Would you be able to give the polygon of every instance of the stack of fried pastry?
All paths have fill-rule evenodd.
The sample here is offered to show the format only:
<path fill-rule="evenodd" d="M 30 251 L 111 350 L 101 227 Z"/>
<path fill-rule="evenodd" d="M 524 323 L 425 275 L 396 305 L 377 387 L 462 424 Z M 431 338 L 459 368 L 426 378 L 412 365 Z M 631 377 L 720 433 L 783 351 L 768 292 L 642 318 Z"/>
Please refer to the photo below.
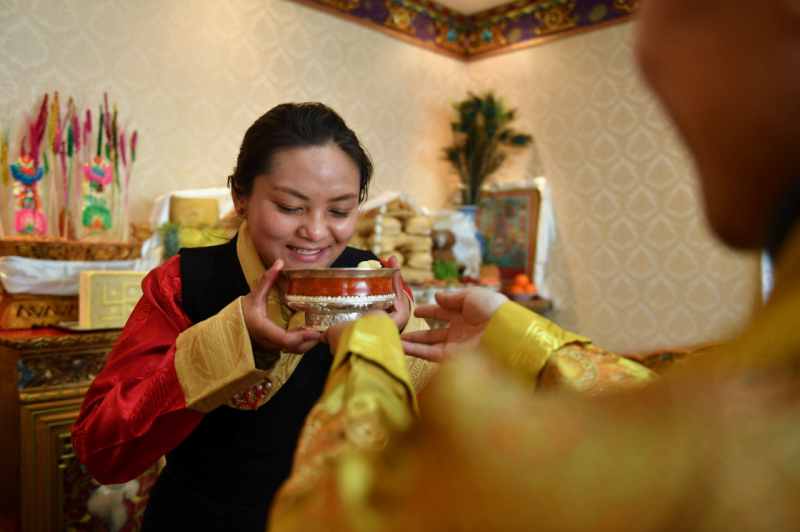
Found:
<path fill-rule="evenodd" d="M 430 217 L 421 215 L 400 202 L 395 201 L 384 207 L 364 214 L 358 222 L 356 235 L 350 243 L 352 246 L 371 250 L 384 261 L 393 255 L 400 265 L 404 279 L 410 283 L 424 283 L 433 279 L 432 268 L 433 264 L 431 230 L 432 221 Z"/>

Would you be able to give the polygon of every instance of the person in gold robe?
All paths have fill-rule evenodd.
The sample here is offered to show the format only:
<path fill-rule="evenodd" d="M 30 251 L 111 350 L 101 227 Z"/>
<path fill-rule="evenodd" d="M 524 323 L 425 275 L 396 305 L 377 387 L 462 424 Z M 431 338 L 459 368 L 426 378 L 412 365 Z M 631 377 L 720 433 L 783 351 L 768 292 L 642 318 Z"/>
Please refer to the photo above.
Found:
<path fill-rule="evenodd" d="M 399 335 L 390 318 L 375 314 L 327 332 L 335 356 L 323 395 L 306 420 L 290 478 L 280 490 L 271 509 L 270 530 L 408 531 L 443 530 L 610 530 L 800 530 L 800 401 L 800 226 L 800 1 L 766 0 L 756 3 L 721 0 L 644 0 L 640 3 L 636 50 L 643 72 L 683 135 L 697 163 L 708 220 L 719 238 L 734 248 L 767 250 L 776 263 L 775 288 L 766 306 L 725 345 L 685 361 L 656 380 L 642 379 L 641 369 L 495 294 L 476 290 L 438 297 L 438 305 L 417 308 L 417 315 L 448 320 L 447 329 Z M 402 361 L 403 353 L 448 361 L 416 400 Z M 585 392 L 601 391 L 616 380 L 637 384 L 587 399 Z M 624 378 L 598 378 L 609 364 L 623 373 Z"/>

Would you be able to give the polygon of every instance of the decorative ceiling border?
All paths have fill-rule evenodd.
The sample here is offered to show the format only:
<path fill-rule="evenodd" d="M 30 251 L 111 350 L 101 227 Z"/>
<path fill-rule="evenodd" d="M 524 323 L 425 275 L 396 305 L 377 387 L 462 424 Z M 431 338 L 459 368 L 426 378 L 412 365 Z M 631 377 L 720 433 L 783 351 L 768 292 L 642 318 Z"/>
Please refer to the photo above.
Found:
<path fill-rule="evenodd" d="M 450 9 L 431 0 L 292 0 L 348 19 L 413 44 L 463 60 L 471 60 L 536 45 L 558 38 L 626 21 L 632 16 L 640 0 L 518 0 L 469 16 Z"/>

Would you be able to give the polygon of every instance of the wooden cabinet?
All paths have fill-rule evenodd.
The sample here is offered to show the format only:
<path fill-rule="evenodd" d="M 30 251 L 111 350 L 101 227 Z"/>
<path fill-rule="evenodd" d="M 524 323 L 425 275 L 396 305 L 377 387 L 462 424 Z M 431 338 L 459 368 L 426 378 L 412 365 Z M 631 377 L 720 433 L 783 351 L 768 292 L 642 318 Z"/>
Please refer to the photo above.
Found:
<path fill-rule="evenodd" d="M 153 467 L 138 479 L 123 485 L 101 486 L 89 476 L 75 458 L 70 439 L 71 426 L 77 417 L 83 397 L 91 381 L 100 370 L 118 332 L 82 333 L 66 333 L 50 329 L 19 331 L 0 331 L 0 479 L 0 530 L 43 531 L 65 531 L 138 530 L 149 490 L 157 477 L 157 467 Z"/>

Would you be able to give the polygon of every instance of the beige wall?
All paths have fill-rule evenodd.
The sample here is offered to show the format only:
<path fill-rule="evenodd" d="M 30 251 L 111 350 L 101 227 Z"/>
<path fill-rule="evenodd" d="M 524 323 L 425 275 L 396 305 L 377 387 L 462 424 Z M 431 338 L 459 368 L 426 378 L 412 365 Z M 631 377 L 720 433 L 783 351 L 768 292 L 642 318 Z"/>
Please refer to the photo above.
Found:
<path fill-rule="evenodd" d="M 546 174 L 553 185 L 560 240 L 548 270 L 548 282 L 559 309 L 557 320 L 615 349 L 627 350 L 708 340 L 743 319 L 752 306 L 756 274 L 754 262 L 730 255 L 713 244 L 700 219 L 691 166 L 660 111 L 635 75 L 628 24 L 469 64 L 443 57 L 285 0 L 107 2 L 96 0 L 69 2 L 5 2 L 0 8 L 0 39 L 6 52 L 0 56 L 0 118 L 15 115 L 46 91 L 55 89 L 94 105 L 106 90 L 141 133 L 141 156 L 135 178 L 134 219 L 145 220 L 151 199 L 160 193 L 179 188 L 222 185 L 234 163 L 238 145 L 247 126 L 266 109 L 282 101 L 322 100 L 336 108 L 360 135 L 376 161 L 376 190 L 405 189 L 433 208 L 445 204 L 453 180 L 438 154 L 449 138 L 450 103 L 471 90 L 494 88 L 520 109 L 519 127 L 534 134 L 539 148 L 514 158 L 501 177 L 511 179 Z"/>
<path fill-rule="evenodd" d="M 731 253 L 715 243 L 705 226 L 691 162 L 684 148 L 649 91 L 642 85 L 632 57 L 633 24 L 626 24 L 469 65 L 469 87 L 503 87 L 503 93 L 520 108 L 520 127 L 535 133 L 541 162 L 532 155 L 521 157 L 505 171 L 508 178 L 537 173 L 542 165 L 552 185 L 560 241 L 549 263 L 546 279 L 558 307 L 557 321 L 593 337 L 599 344 L 623 351 L 691 344 L 717 339 L 746 318 L 753 307 L 757 291 L 758 261 Z"/>
<path fill-rule="evenodd" d="M 141 131 L 141 156 L 135 176 L 134 219 L 146 219 L 149 202 L 158 194 L 179 188 L 223 185 L 234 164 L 238 146 L 247 127 L 268 108 L 285 101 L 322 100 L 339 111 L 362 138 L 376 162 L 376 190 L 405 187 L 437 206 L 446 200 L 441 175 L 447 171 L 438 159 L 438 151 L 448 138 L 448 103 L 464 89 L 464 65 L 458 61 L 426 52 L 373 31 L 284 0 L 240 0 L 225 2 L 211 0 L 61 1 L 47 0 L 39 2 L 15 2 L 0 13 L 0 38 L 5 52 L 0 57 L 0 110 L 28 107 L 45 91 L 60 90 L 64 95 L 77 95 L 82 103 L 96 106 L 105 90 L 119 103 L 120 113 Z"/>

